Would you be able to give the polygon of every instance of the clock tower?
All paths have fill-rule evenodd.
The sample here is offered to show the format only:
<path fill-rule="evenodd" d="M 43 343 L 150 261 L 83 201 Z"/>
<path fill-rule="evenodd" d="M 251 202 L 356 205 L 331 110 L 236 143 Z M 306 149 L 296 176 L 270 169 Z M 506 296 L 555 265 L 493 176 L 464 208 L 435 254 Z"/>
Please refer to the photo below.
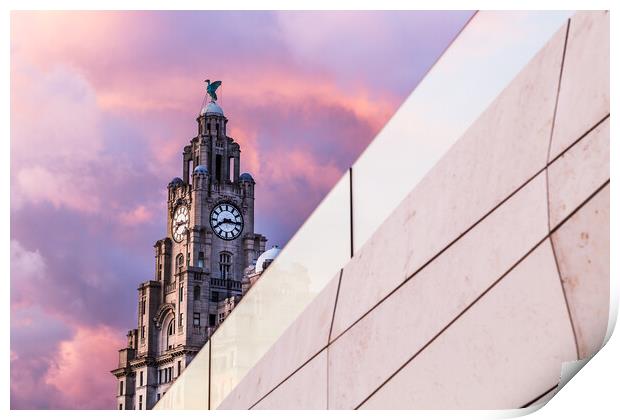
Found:
<path fill-rule="evenodd" d="M 198 132 L 182 150 L 182 177 L 175 177 L 167 186 L 168 196 L 166 208 L 166 236 L 155 243 L 155 279 L 141 284 L 138 288 L 138 328 L 128 332 L 126 348 L 119 350 L 119 367 L 111 372 L 118 378 L 117 409 L 150 409 L 205 343 L 213 331 L 232 309 L 241 297 L 243 272 L 265 251 L 266 237 L 254 232 L 254 178 L 248 173 L 240 174 L 240 146 L 227 133 L 228 120 L 217 103 L 215 91 L 220 83 L 207 81 L 207 94 L 197 120 Z"/>

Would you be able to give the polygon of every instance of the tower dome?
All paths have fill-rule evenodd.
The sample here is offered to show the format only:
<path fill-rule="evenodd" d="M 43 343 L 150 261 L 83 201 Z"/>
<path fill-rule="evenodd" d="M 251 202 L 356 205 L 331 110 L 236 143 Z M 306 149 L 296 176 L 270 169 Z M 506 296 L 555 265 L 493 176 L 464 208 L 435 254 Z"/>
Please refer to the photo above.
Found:
<path fill-rule="evenodd" d="M 222 109 L 216 102 L 212 101 L 211 101 L 207 103 L 207 104 L 202 110 L 200 115 L 218 115 L 223 116 L 224 114 Z"/>
<path fill-rule="evenodd" d="M 248 173 L 244 173 L 239 176 L 239 180 L 242 181 L 255 182 L 252 176 Z"/>
<path fill-rule="evenodd" d="M 208 170 L 206 166 L 204 165 L 199 165 L 194 168 L 194 173 L 200 175 L 208 175 Z"/>
<path fill-rule="evenodd" d="M 256 273 L 260 273 L 277 257 L 281 250 L 277 245 L 262 253 L 256 261 L 255 270 Z"/>
<path fill-rule="evenodd" d="M 183 184 L 183 180 L 177 176 L 170 181 L 169 186 L 176 186 L 181 185 Z"/>

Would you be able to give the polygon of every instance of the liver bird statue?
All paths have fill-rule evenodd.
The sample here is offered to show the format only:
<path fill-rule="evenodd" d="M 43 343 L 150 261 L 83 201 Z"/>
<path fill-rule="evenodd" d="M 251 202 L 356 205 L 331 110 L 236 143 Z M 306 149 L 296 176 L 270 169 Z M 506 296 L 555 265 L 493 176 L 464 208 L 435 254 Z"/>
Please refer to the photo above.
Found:
<path fill-rule="evenodd" d="M 207 93 L 208 93 L 212 100 L 212 101 L 216 101 L 217 100 L 217 96 L 216 91 L 218 89 L 222 82 L 220 81 L 214 81 L 212 84 L 209 79 L 205 79 Z"/>

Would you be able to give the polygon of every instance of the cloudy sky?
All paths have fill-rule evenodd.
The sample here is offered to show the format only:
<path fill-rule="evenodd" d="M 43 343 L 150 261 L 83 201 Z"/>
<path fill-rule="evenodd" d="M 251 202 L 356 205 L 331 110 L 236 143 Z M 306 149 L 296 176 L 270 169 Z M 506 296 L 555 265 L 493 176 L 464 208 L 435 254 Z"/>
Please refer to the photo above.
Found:
<path fill-rule="evenodd" d="M 165 235 L 166 184 L 181 172 L 181 148 L 196 134 L 196 117 L 204 94 L 202 79 L 221 79 L 220 103 L 229 119 L 229 133 L 242 146 L 241 169 L 257 179 L 256 230 L 269 238 L 269 245 L 283 245 L 382 127 L 470 17 L 471 12 L 315 12 L 311 13 L 245 12 L 13 12 L 11 19 L 11 408 L 114 408 L 115 381 L 109 371 L 117 365 L 117 349 L 124 345 L 126 331 L 136 323 L 136 286 L 152 276 L 154 242 Z"/>

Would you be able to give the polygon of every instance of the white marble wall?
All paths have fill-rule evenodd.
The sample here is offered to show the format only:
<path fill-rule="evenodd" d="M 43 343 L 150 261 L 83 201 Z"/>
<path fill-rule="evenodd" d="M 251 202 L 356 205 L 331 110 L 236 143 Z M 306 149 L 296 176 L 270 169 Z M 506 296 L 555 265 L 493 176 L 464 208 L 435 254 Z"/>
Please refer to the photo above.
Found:
<path fill-rule="evenodd" d="M 391 215 L 263 357 L 217 408 L 281 408 L 454 409 L 517 408 L 550 398 L 559 380 L 561 363 L 589 356 L 601 347 L 607 328 L 609 308 L 609 15 L 605 12 L 579 12 L 554 36 Z"/>

